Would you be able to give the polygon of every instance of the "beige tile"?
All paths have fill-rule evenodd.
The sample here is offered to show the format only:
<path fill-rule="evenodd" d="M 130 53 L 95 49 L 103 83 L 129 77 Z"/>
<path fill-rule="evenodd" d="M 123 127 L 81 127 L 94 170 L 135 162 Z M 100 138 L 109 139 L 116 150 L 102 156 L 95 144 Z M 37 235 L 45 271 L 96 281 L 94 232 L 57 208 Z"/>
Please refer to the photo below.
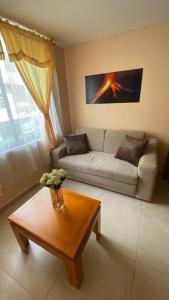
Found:
<path fill-rule="evenodd" d="M 75 192 L 91 197 L 99 200 L 102 190 L 101 188 L 90 185 L 80 182 L 68 179 L 68 180 L 65 181 L 63 185 L 65 188 L 70 189 Z"/>
<path fill-rule="evenodd" d="M 140 233 L 138 247 L 138 261 L 148 266 L 153 268 L 158 271 L 165 273 L 169 275 L 169 220 L 161 219 L 163 218 L 158 218 L 149 214 L 144 213 L 142 216 L 141 220 Z"/>
<path fill-rule="evenodd" d="M 36 266 L 30 258 L 26 253 L 22 252 L 18 244 L 17 245 L 17 241 L 15 241 L 10 249 L 0 256 L 0 265 L 12 275 L 15 275 L 15 273 L 22 273 L 32 271 L 37 268 L 36 267 Z"/>
<path fill-rule="evenodd" d="M 150 203 L 146 202 L 142 202 L 142 205 L 143 213 L 147 213 L 148 214 L 165 219 L 165 220 L 169 220 L 169 182 L 164 180 L 159 180 L 155 193 L 153 198 L 153 202 Z"/>
<path fill-rule="evenodd" d="M 45 273 L 50 275 L 52 274 L 56 274 L 57 277 L 58 275 L 63 267 L 64 267 L 63 262 L 58 258 L 44 249 L 37 245 L 31 242 L 31 246 L 29 252 L 29 256 L 31 260 L 37 267 L 42 267 L 45 272 Z"/>
<path fill-rule="evenodd" d="M 162 274 L 158 272 L 148 268 L 141 264 L 137 264 L 136 269 L 134 283 L 132 296 L 132 300 L 168 300 L 169 298 L 169 277 Z"/>
<path fill-rule="evenodd" d="M 44 250 L 37 246 L 31 244 L 30 255 L 22 252 L 16 242 L 15 245 L 3 255 L 0 259 L 0 264 L 1 268 L 14 278 L 18 282 L 28 291 L 38 299 L 44 299 L 54 281 L 55 281 L 63 266 L 60 260 L 59 260 Z"/>
<path fill-rule="evenodd" d="M 16 241 L 13 233 L 10 227 L 8 222 L 5 220 L 6 221 L 2 221 L 0 218 L 0 259 L 1 261 L 1 256 L 3 256 L 8 250 L 12 248 Z"/>
<path fill-rule="evenodd" d="M 111 203 L 109 204 L 117 203 L 115 204 L 121 207 L 134 209 L 138 210 L 138 207 L 140 210 L 141 205 L 141 201 L 133 197 L 128 196 L 126 195 L 111 191 L 112 190 L 101 189 L 100 198 L 102 200 L 107 202 L 105 203 Z"/>
<path fill-rule="evenodd" d="M 84 269 L 84 280 L 80 290 L 76 290 L 69 285 L 64 268 L 63 263 L 45 250 L 31 242 L 29 254 L 27 255 L 21 252 L 6 217 L 28 199 L 37 189 L 20 198 L 16 203 L 7 209 L 0 213 L 0 299 L 5 300 L 28 300 L 32 299 L 48 300 L 57 299 L 61 300 L 92 299 L 105 299 L 126 300 L 130 299 L 133 285 L 132 300 L 164 300 L 169 299 L 169 293 L 168 289 L 169 283 L 169 220 L 168 189 L 169 185 L 164 181 L 160 181 L 156 191 L 153 203 L 142 202 L 137 199 L 71 180 L 67 180 L 64 184 L 65 187 L 82 194 L 101 200 L 101 209 L 102 213 L 101 226 L 102 237 L 99 243 L 96 242 L 94 233 L 92 234 L 82 257 Z M 135 278 L 133 287 L 134 263 L 133 259 L 137 259 Z"/>
<path fill-rule="evenodd" d="M 105 197 L 104 208 L 103 206 L 104 212 L 101 224 L 101 231 L 104 237 L 104 242 L 114 250 L 130 258 L 135 259 L 136 257 L 137 246 L 139 230 L 140 221 L 141 205 L 141 201 L 122 195 L 108 191 L 103 191 L 102 197 Z"/>
<path fill-rule="evenodd" d="M 31 300 L 36 299 L 32 296 L 26 291 L 14 280 L 6 273 L 1 269 L 0 270 L 0 299 L 3 300 Z"/>
<path fill-rule="evenodd" d="M 95 299 L 99 300 L 105 299 L 128 300 L 130 299 L 130 294 L 132 282 L 133 270 L 133 266 L 134 262 L 131 260 L 126 258 L 95 242 L 90 241 L 87 246 L 84 253 L 83 258 L 84 280 L 80 289 L 78 290 L 74 288 L 69 285 L 65 271 L 63 270 L 50 291 L 48 295 L 47 300 L 53 300 L 57 299 L 62 300 L 67 300 L 86 299 L 91 300 Z"/>

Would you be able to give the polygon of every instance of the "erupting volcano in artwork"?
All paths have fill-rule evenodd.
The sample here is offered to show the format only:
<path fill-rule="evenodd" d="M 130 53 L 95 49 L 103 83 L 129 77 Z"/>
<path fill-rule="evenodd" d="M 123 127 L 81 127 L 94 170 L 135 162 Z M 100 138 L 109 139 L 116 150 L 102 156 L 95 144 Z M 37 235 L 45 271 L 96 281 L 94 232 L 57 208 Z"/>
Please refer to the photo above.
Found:
<path fill-rule="evenodd" d="M 117 72 L 113 72 L 104 74 L 92 75 L 85 77 L 86 89 L 86 101 L 88 104 L 111 103 L 139 102 L 140 98 L 140 94 L 143 69 L 137 69 L 135 70 L 123 71 Z"/>

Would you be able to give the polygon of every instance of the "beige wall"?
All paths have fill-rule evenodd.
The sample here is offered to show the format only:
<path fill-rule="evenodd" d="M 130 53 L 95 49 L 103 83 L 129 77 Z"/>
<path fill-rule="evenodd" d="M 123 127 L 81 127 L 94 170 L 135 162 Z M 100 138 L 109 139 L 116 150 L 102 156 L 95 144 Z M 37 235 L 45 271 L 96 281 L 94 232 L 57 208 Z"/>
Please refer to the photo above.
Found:
<path fill-rule="evenodd" d="M 65 134 L 70 132 L 71 130 L 70 113 L 69 108 L 68 95 L 67 84 L 66 75 L 65 60 L 64 53 L 64 49 L 58 46 L 55 46 L 56 65 L 56 69 L 57 73 L 59 90 L 61 106 L 63 126 L 63 133 Z"/>
<path fill-rule="evenodd" d="M 160 164 L 163 165 L 169 142 L 169 23 L 156 26 L 150 27 L 110 36 L 110 37 L 91 42 L 78 46 L 65 49 L 68 85 L 72 127 L 75 128 L 81 126 L 110 128 L 143 130 L 157 137 L 160 142 Z M 85 75 L 115 71 L 133 69 L 143 67 L 143 75 L 141 95 L 141 99 L 139 103 L 117 104 L 104 104 L 86 105 L 85 96 Z"/>

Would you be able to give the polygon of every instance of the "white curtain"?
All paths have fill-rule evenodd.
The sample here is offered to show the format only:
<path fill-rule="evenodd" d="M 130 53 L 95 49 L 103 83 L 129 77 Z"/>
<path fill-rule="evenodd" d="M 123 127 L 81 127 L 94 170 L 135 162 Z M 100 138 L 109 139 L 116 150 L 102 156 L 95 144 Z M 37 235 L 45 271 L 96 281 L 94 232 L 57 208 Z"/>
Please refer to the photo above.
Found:
<path fill-rule="evenodd" d="M 48 166 L 50 163 L 50 157 L 48 147 L 46 143 L 42 140 L 41 142 L 40 140 L 33 143 L 19 147 L 7 152 L 0 155 L 0 179 L 1 191 L 3 195 L 3 191 L 22 179 L 24 177 L 26 177 L 42 169 L 44 165 Z"/>
<path fill-rule="evenodd" d="M 4 61 L 0 61 L 0 182 L 2 193 L 1 197 L 3 197 L 3 192 L 8 186 L 8 188 L 17 181 L 21 180 L 25 176 L 31 175 L 34 172 L 41 169 L 45 165 L 50 164 L 50 155 L 43 125 L 43 116 L 36 106 L 33 100 L 27 90 L 14 64 L 6 60 Z"/>
<path fill-rule="evenodd" d="M 3 61 L 0 61 L 0 207 L 3 206 L 3 202 L 8 202 L 7 196 L 5 199 L 5 193 L 14 186 L 16 186 L 18 182 L 20 185 L 19 189 L 21 189 L 21 185 L 22 179 L 25 183 L 25 178 L 31 178 L 36 174 L 35 178 L 38 180 L 42 172 L 48 171 L 50 167 L 50 153 L 45 133 L 42 114 L 36 106 L 25 86 L 14 64 L 7 60 Z M 60 113 L 60 117 L 57 116 L 55 101 L 59 101 L 59 94 L 54 90 L 51 101 L 50 113 L 56 135 L 61 138 L 62 132 L 60 124 L 61 112 Z M 55 73 L 55 82 L 57 85 L 57 79 Z M 19 190 L 15 189 L 19 194 Z"/>

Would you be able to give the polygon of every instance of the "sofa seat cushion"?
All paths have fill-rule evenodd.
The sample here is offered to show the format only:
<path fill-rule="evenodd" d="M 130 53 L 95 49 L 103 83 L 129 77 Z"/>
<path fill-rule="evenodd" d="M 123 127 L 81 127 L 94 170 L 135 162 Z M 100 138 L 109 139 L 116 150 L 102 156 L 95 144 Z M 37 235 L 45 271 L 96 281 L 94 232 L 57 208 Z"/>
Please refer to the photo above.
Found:
<path fill-rule="evenodd" d="M 58 164 L 60 168 L 66 169 L 93 175 L 96 175 L 100 177 L 107 178 L 111 180 L 115 180 L 120 182 L 124 182 L 124 183 L 136 185 L 138 181 L 138 168 L 128 162 L 120 160 L 115 158 L 113 154 L 95 151 L 91 151 L 85 154 L 64 156 L 63 158 L 59 159 Z"/>

